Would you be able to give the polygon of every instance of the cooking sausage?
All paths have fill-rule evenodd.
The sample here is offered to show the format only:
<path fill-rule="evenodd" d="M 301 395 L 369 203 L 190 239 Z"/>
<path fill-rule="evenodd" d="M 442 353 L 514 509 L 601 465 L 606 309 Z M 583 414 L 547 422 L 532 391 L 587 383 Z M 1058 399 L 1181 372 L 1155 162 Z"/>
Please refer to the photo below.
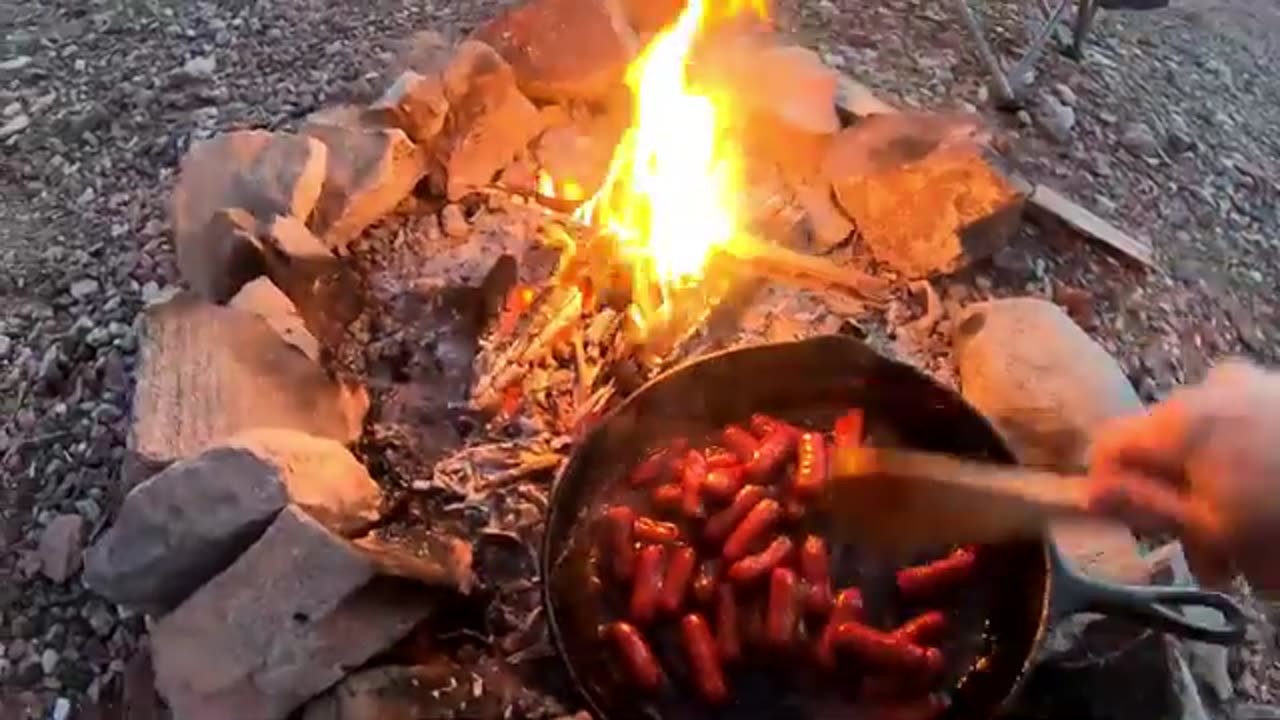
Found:
<path fill-rule="evenodd" d="M 691 592 L 698 605 L 709 606 L 715 601 L 719 576 L 719 562 L 715 559 L 707 559 L 700 564 L 691 586 Z"/>
<path fill-rule="evenodd" d="M 607 510 L 604 516 L 605 521 L 603 551 L 608 561 L 609 569 L 617 580 L 624 582 L 630 580 L 634 573 L 636 559 L 633 528 L 636 514 L 627 506 L 613 506 Z"/>
<path fill-rule="evenodd" d="M 630 617 L 635 623 L 645 624 L 653 620 L 655 616 L 664 578 L 663 567 L 665 556 L 665 548 L 661 545 L 644 545 L 637 555 L 634 581 L 630 601 Z"/>
<path fill-rule="evenodd" d="M 703 488 L 707 495 L 718 500 L 732 499 L 741 487 L 744 470 L 740 464 L 731 466 L 716 468 L 709 470 L 704 483 Z"/>
<path fill-rule="evenodd" d="M 684 438 L 676 438 L 665 447 L 654 452 L 632 470 L 629 479 L 632 486 L 637 487 L 648 485 L 660 480 L 666 479 L 671 473 L 674 461 L 681 457 L 688 446 L 688 440 Z"/>
<path fill-rule="evenodd" d="M 945 632 L 947 624 L 946 616 L 942 612 L 934 610 L 924 613 L 908 621 L 893 631 L 893 635 L 909 642 L 920 645 L 927 645 L 932 644 Z"/>
<path fill-rule="evenodd" d="M 643 543 L 664 544 L 676 543 L 680 538 L 680 531 L 678 526 L 673 523 L 662 521 L 647 517 L 642 516 L 634 518 L 633 533 L 635 541 Z"/>
<path fill-rule="evenodd" d="M 715 544 L 723 543 L 751 510 L 767 495 L 767 490 L 757 485 L 748 485 L 739 490 L 730 506 L 711 516 L 705 524 L 704 529 L 704 536 L 708 542 Z"/>
<path fill-rule="evenodd" d="M 798 436 L 801 431 L 793 425 L 784 421 L 762 413 L 756 413 L 751 416 L 749 424 L 753 432 L 762 439 L 772 434 L 776 431 L 782 431 L 793 436 Z"/>
<path fill-rule="evenodd" d="M 864 432 L 864 415 L 861 408 L 852 408 L 835 422 L 833 430 L 834 445 L 839 448 L 856 447 L 861 446 Z"/>
<path fill-rule="evenodd" d="M 759 501 L 746 515 L 725 541 L 722 551 L 722 556 L 726 561 L 733 562 L 746 556 L 759 541 L 763 539 L 764 535 L 773 529 L 781 518 L 782 510 L 781 505 L 773 498 L 766 498 Z"/>
<path fill-rule="evenodd" d="M 614 642 L 633 683 L 640 688 L 649 692 L 657 691 L 661 684 L 661 669 L 651 649 L 638 628 L 626 622 L 618 621 L 607 626 L 606 633 Z"/>
<path fill-rule="evenodd" d="M 792 484 L 792 490 L 797 497 L 808 500 L 818 497 L 821 493 L 825 484 L 828 470 L 826 439 L 821 433 L 805 432 L 800 435 L 797 442 L 797 462 Z"/>
<path fill-rule="evenodd" d="M 750 432 L 738 425 L 731 425 L 722 430 L 721 440 L 728 449 L 738 457 L 741 462 L 748 462 L 754 455 L 758 446 L 758 441 Z"/>
<path fill-rule="evenodd" d="M 772 645 L 780 648 L 789 646 L 793 641 L 799 614 L 797 604 L 798 599 L 796 574 L 788 568 L 776 567 L 772 572 L 770 579 L 766 625 L 766 639 Z"/>
<path fill-rule="evenodd" d="M 660 610 L 669 613 L 675 613 L 680 610 L 682 605 L 695 569 L 697 561 L 697 555 L 693 548 L 686 546 L 680 546 L 673 551 L 669 560 L 663 582 L 658 604 Z"/>
<path fill-rule="evenodd" d="M 720 704 L 727 700 L 728 692 L 715 641 L 710 628 L 703 616 L 695 612 L 683 617 L 681 624 L 681 637 L 689 661 L 694 683 L 705 701 L 712 704 Z"/>
<path fill-rule="evenodd" d="M 808 613 L 818 615 L 828 612 L 832 606 L 833 600 L 830 578 L 830 559 L 826 543 L 820 536 L 809 535 L 800 548 L 798 564 L 801 576 L 807 585 L 805 596 L 805 608 Z"/>
<path fill-rule="evenodd" d="M 655 507 L 664 511 L 671 512 L 679 512 L 683 496 L 683 489 L 678 483 L 667 483 L 655 487 L 652 493 L 652 500 Z"/>
<path fill-rule="evenodd" d="M 731 467 L 739 465 L 741 461 L 736 454 L 730 450 L 720 447 L 710 447 L 703 452 L 709 469 L 713 470 L 721 468 Z"/>
<path fill-rule="evenodd" d="M 718 587 L 716 591 L 716 637 L 717 647 L 721 660 L 727 663 L 737 661 L 741 656 L 742 650 L 740 633 L 738 625 L 739 621 L 738 604 L 733 586 L 726 584 Z"/>
<path fill-rule="evenodd" d="M 896 575 L 896 582 L 900 594 L 906 601 L 917 601 L 927 599 L 952 588 L 970 577 L 976 564 L 976 556 L 971 548 L 958 548 L 945 558 L 924 565 L 900 569 Z"/>
<path fill-rule="evenodd" d="M 708 473 L 708 468 L 705 456 L 699 450 L 690 450 L 685 455 L 680 473 L 682 491 L 681 512 L 687 517 L 696 517 L 701 514 L 702 507 L 701 500 L 702 489 Z"/>
<path fill-rule="evenodd" d="M 855 621 L 842 622 L 836 627 L 831 640 L 834 648 L 846 651 L 873 669 L 908 673 L 914 675 L 931 675 L 941 670 L 942 658 L 939 649 L 923 647 Z"/>
<path fill-rule="evenodd" d="M 833 643 L 836 629 L 842 623 L 862 620 L 864 610 L 862 594 L 858 588 L 847 588 L 837 593 L 826 624 L 818 640 L 817 653 L 819 663 L 828 670 L 835 666 L 835 648 Z"/>
<path fill-rule="evenodd" d="M 732 564 L 727 571 L 728 578 L 737 585 L 749 584 L 761 579 L 785 561 L 791 552 L 793 545 L 792 541 L 786 536 L 779 536 L 764 550 L 759 553 L 745 557 Z"/>
<path fill-rule="evenodd" d="M 760 483 L 768 482 L 785 464 L 790 458 L 794 451 L 798 435 L 781 428 L 777 428 L 762 439 L 759 444 L 756 451 L 746 466 L 746 476 L 750 481 Z"/>

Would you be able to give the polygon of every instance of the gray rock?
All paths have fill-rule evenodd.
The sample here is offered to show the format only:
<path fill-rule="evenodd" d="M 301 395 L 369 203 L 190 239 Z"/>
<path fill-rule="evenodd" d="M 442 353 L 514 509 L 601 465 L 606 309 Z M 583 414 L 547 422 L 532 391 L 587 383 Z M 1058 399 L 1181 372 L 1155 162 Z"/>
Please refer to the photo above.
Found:
<path fill-rule="evenodd" d="M 1051 94 L 1044 94 L 1037 108 L 1036 118 L 1047 134 L 1057 143 L 1066 144 L 1070 142 L 1076 121 L 1076 114 L 1070 105 L 1061 102 Z"/>
<path fill-rule="evenodd" d="M 391 212 L 411 192 L 428 170 L 426 152 L 414 144 L 402 130 L 395 128 L 380 128 L 336 112 L 331 116 L 321 115 L 312 117 L 304 129 L 304 133 L 323 142 L 328 149 L 328 159 L 323 188 L 309 225 L 331 250 L 344 248 L 367 227 Z"/>
<path fill-rule="evenodd" d="M 100 290 L 100 285 L 96 280 L 89 278 L 74 281 L 69 287 L 69 291 L 73 298 L 77 300 L 86 300 L 98 294 Z"/>
<path fill-rule="evenodd" d="M 1166 118 L 1166 143 L 1171 151 L 1177 153 L 1185 153 L 1194 149 L 1196 145 L 1196 139 L 1187 123 L 1180 114 L 1172 113 Z"/>
<path fill-rule="evenodd" d="M 1067 85 L 1062 83 L 1058 83 L 1053 87 L 1058 97 L 1066 106 L 1075 107 L 1078 101 L 1077 94 Z"/>
<path fill-rule="evenodd" d="M 134 484 L 178 459 L 191 457 L 237 433 L 259 427 L 289 428 L 347 443 L 359 437 L 369 400 L 363 388 L 335 381 L 316 364 L 285 342 L 261 319 L 243 311 L 204 303 L 187 294 L 148 309 L 143 316 L 141 355 L 133 402 L 132 424 L 127 439 L 125 482 Z"/>
<path fill-rule="evenodd" d="M 469 570 L 404 556 L 392 564 L 333 534 L 292 506 L 281 512 L 267 532 L 232 565 L 154 625 L 150 639 L 158 689 L 178 718 L 185 720 L 279 720 L 407 633 L 433 611 L 432 595 L 402 583 L 389 585 L 378 576 L 388 573 L 422 579 L 439 588 L 456 588 L 469 582 Z"/>
<path fill-rule="evenodd" d="M 432 145 L 435 183 L 443 188 L 449 200 L 454 201 L 479 188 L 489 185 L 500 170 L 515 158 L 543 128 L 537 108 L 518 90 L 512 68 L 490 47 L 477 41 L 467 41 L 460 46 L 442 76 L 450 109 L 445 128 Z"/>
<path fill-rule="evenodd" d="M 402 130 L 414 143 L 425 144 L 432 140 L 442 129 L 449 109 L 449 103 L 445 95 L 443 82 L 438 73 L 424 75 L 411 71 L 405 71 L 369 109 L 384 123 Z"/>
<path fill-rule="evenodd" d="M 1032 298 L 1013 298 L 970 305 L 962 312 L 954 331 L 955 352 L 963 396 L 997 427 L 1021 462 L 1072 471 L 1084 466 L 1091 431 L 1104 420 L 1144 410 L 1141 402 L 1116 361 L 1071 320 L 1062 308 L 1050 302 Z M 1064 522 L 1053 527 L 1052 538 L 1075 564 L 1088 574 L 1122 582 L 1147 583 L 1149 572 L 1131 532 L 1119 524 L 1093 520 Z"/>
<path fill-rule="evenodd" d="M 172 203 L 172 220 L 179 269 L 189 285 L 208 300 L 225 302 L 247 281 L 262 271 L 252 272 L 254 221 L 269 221 L 278 215 L 290 215 L 305 220 L 317 204 L 326 175 L 327 149 L 318 139 L 263 131 L 239 131 L 197 143 L 182 160 Z M 207 227 L 218 213 L 238 208 L 240 214 L 220 217 L 215 227 Z"/>
<path fill-rule="evenodd" d="M 362 464 L 338 442 L 287 429 L 256 429 L 231 437 L 219 446 L 175 464 L 136 487 L 126 496 L 115 523 L 86 554 L 85 583 L 113 602 L 148 611 L 170 609 L 227 566 L 259 537 L 279 512 L 291 502 L 337 533 L 352 534 L 378 519 L 381 492 Z"/>
<path fill-rule="evenodd" d="M 201 80 L 210 78 L 216 70 L 217 65 L 215 57 L 211 56 L 202 56 L 193 58 L 184 63 L 178 72 L 183 78 L 191 80 Z"/>
<path fill-rule="evenodd" d="M 51 675 L 55 672 L 61 659 L 59 653 L 55 650 L 51 648 L 46 648 L 42 653 L 40 657 L 40 665 L 43 672 L 46 676 Z"/>
<path fill-rule="evenodd" d="M 1149 126 L 1139 123 L 1132 123 L 1124 127 L 1120 139 L 1121 145 L 1131 154 L 1141 157 L 1157 157 L 1160 152 L 1160 145 L 1154 133 Z"/>
<path fill-rule="evenodd" d="M 453 238 L 460 238 L 465 237 L 469 234 L 470 228 L 461 206 L 455 203 L 449 203 L 440 212 L 440 225 L 446 236 Z"/>
<path fill-rule="evenodd" d="M 0 142 L 17 135 L 27 129 L 31 126 L 31 117 L 23 112 L 12 117 L 2 125 L 0 125 Z"/>
<path fill-rule="evenodd" d="M 41 570 L 45 576 L 56 583 L 63 583 L 79 570 L 81 563 L 81 549 L 85 533 L 85 521 L 78 514 L 57 515 L 46 525 L 41 534 L 38 548 Z"/>
<path fill-rule="evenodd" d="M 280 335 L 285 342 L 296 348 L 313 361 L 318 361 L 320 351 L 318 341 L 308 330 L 296 307 L 286 294 L 282 291 L 268 277 L 260 277 L 243 286 L 230 301 L 229 305 L 233 308 L 252 313 L 261 318 Z"/>

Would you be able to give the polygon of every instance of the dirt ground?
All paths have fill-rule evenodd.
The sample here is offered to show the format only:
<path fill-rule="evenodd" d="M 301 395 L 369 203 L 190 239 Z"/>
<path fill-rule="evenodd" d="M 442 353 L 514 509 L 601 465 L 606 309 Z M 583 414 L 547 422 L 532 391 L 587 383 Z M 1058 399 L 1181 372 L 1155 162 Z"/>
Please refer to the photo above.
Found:
<path fill-rule="evenodd" d="M 371 0 L 355 3 L 296 0 L 208 3 L 161 0 L 6 0 L 0 3 L 0 490 L 0 717 L 48 716 L 60 697 L 82 708 L 127 686 L 143 622 L 93 597 L 75 580 L 57 586 L 38 573 L 37 537 L 53 513 L 79 513 L 91 533 L 104 523 L 116 500 L 136 342 L 135 317 L 144 300 L 176 282 L 164 209 L 177 161 L 193 141 L 232 128 L 289 126 L 316 108 L 372 95 L 399 39 L 424 28 L 460 37 L 496 10 L 491 0 Z M 939 284 L 944 293 L 960 285 L 986 295 L 1077 293 L 1085 325 L 1120 361 L 1145 400 L 1158 399 L 1179 383 L 1197 380 L 1221 356 L 1240 354 L 1275 365 L 1280 357 L 1280 75 L 1280 6 L 1272 0 L 1176 0 L 1167 11 L 1103 14 L 1081 63 L 1051 50 L 1039 63 L 1028 110 L 1020 116 L 990 109 L 977 56 L 948 4 L 929 0 L 789 0 L 779 11 L 783 24 L 835 65 L 906 107 L 980 109 L 1006 138 L 1012 159 L 1033 179 L 1051 184 L 1155 246 L 1161 268 L 1148 271 L 1076 237 L 1030 230 L 992 261 Z M 1280 683 L 1270 637 L 1256 639 L 1236 692 L 1245 701 L 1274 704 Z M 1027 39 L 1018 1 L 980 3 L 996 47 L 1009 52 Z"/>

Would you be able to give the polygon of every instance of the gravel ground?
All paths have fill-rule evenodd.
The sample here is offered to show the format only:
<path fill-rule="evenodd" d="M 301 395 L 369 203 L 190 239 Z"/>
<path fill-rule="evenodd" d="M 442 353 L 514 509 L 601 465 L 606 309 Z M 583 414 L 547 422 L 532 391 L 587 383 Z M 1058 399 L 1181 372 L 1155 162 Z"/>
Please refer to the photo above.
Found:
<path fill-rule="evenodd" d="M 57 514 L 76 513 L 91 534 L 114 507 L 136 342 L 134 318 L 143 300 L 176 280 L 163 212 L 176 162 L 193 140 L 236 127 L 284 127 L 323 105 L 370 96 L 399 39 L 424 28 L 459 35 L 495 11 L 490 0 L 338 3 L 313 0 L 221 3 L 97 0 L 10 0 L 0 6 L 0 268 L 0 545 L 0 718 L 47 717 L 60 698 L 84 709 L 117 692 L 143 630 L 142 622 L 89 595 L 75 580 L 56 585 L 40 574 L 41 560 L 61 550 L 54 542 L 38 550 L 41 531 Z M 1280 55 L 1280 11 L 1271 0 L 1180 0 L 1167 12 L 1103 15 L 1082 64 L 1052 52 L 1040 62 L 1034 101 L 1022 117 L 988 112 L 1027 175 L 1056 186 L 1155 245 L 1163 269 L 1146 273 L 1077 237 L 1029 230 L 991 263 L 938 284 L 947 298 L 1031 293 L 1071 300 L 1073 311 L 1120 360 L 1146 399 L 1156 399 L 1178 383 L 1200 378 L 1214 358 L 1241 353 L 1272 364 L 1280 360 L 1280 308 L 1273 300 L 1280 275 L 1280 81 L 1273 72 Z M 919 0 L 863 2 L 820 0 L 781 8 L 783 21 L 829 60 L 905 105 L 926 108 L 984 106 L 983 77 L 961 28 L 941 3 Z M 1280 683 L 1269 634 L 1236 663 L 1244 670 L 1237 687 L 1246 700 L 1273 703 Z M 1009 49 L 1025 37 L 1014 2 L 986 3 L 998 47 Z"/>

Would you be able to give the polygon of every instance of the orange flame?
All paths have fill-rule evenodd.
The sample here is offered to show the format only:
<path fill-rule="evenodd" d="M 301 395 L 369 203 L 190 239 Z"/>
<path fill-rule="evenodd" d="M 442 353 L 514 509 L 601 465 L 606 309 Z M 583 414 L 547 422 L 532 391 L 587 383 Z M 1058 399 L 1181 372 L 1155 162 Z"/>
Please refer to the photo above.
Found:
<path fill-rule="evenodd" d="M 766 0 L 690 0 L 674 24 L 657 35 L 628 69 L 626 81 L 633 95 L 633 118 L 614 153 L 602 188 L 577 211 L 577 220 L 601 229 L 616 242 L 619 253 L 631 266 L 636 299 L 650 296 L 656 286 L 660 296 L 656 305 L 639 305 L 633 318 L 643 327 L 654 323 L 655 315 L 670 314 L 672 292 L 700 282 L 713 251 L 728 246 L 741 231 L 740 199 L 743 179 L 741 152 L 728 129 L 735 114 L 728 96 L 711 88 L 693 86 L 686 71 L 694 42 L 708 29 L 749 12 L 767 20 Z"/>

